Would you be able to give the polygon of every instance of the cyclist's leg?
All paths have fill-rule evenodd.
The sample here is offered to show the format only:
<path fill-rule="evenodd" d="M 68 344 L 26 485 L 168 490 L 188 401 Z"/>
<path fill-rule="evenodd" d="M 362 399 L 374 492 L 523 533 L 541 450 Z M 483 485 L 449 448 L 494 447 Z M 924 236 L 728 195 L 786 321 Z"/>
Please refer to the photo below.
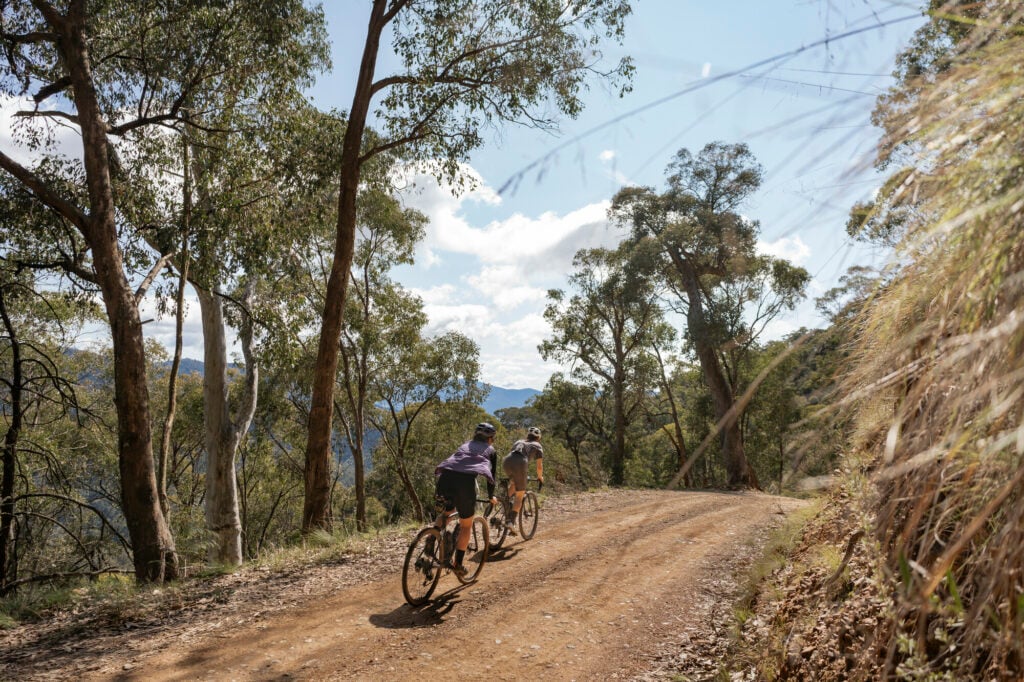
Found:
<path fill-rule="evenodd" d="M 462 567 L 464 556 L 472 535 L 472 529 L 475 512 L 476 497 L 475 476 L 468 474 L 457 474 L 453 488 L 453 499 L 454 505 L 460 516 L 459 523 L 459 531 L 456 543 L 453 561 L 454 566 L 458 568 Z"/>
<path fill-rule="evenodd" d="M 510 500 L 514 495 L 513 512 L 510 522 L 514 520 L 515 515 L 521 510 L 523 497 L 525 495 L 527 474 L 527 459 L 514 454 L 509 454 L 503 461 L 503 470 L 509 477 L 509 494 Z"/>
<path fill-rule="evenodd" d="M 456 542 L 456 551 L 464 553 L 468 546 L 472 535 L 472 529 L 474 517 L 470 515 L 469 519 L 460 517 L 459 522 L 459 535 Z M 457 555 L 457 563 L 461 563 L 461 555 Z"/>
<path fill-rule="evenodd" d="M 456 512 L 456 502 L 457 476 L 452 472 L 444 470 L 438 478 L 435 485 L 435 507 L 438 512 L 433 525 L 439 530 L 443 530 L 450 516 Z M 433 538 L 428 538 L 427 553 L 433 553 L 434 547 Z M 444 557 L 438 557 L 439 561 Z"/>

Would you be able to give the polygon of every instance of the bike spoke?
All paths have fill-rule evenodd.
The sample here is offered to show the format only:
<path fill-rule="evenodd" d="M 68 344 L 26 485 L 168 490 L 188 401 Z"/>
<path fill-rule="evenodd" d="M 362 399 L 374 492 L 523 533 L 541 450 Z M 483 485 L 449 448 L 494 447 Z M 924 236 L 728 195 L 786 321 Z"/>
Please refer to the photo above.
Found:
<path fill-rule="evenodd" d="M 402 583 L 404 596 L 409 604 L 417 606 L 426 602 L 435 589 L 440 576 L 441 566 L 437 558 L 437 553 L 440 549 L 440 534 L 435 528 L 425 528 L 419 532 L 410 545 L 403 566 Z"/>

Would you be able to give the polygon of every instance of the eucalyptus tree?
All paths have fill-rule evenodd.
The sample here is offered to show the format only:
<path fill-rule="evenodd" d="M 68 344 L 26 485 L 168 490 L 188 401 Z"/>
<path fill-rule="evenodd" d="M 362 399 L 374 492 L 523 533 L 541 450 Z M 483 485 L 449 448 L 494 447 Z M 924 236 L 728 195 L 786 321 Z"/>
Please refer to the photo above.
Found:
<path fill-rule="evenodd" d="M 415 327 L 416 338 L 406 338 L 405 343 L 388 345 L 378 369 L 371 379 L 371 392 L 376 408 L 368 416 L 381 435 L 380 449 L 386 453 L 410 500 L 418 519 L 426 520 L 422 503 L 417 492 L 409 466 L 411 455 L 409 446 L 417 420 L 436 403 L 452 401 L 475 403 L 485 398 L 479 380 L 479 350 L 475 342 L 459 332 L 448 332 L 435 338 L 423 338 L 419 336 L 420 327 Z M 417 313 L 420 305 L 419 299 L 413 299 Z"/>
<path fill-rule="evenodd" d="M 119 430 L 121 500 L 132 541 L 136 577 L 141 581 L 162 581 L 178 574 L 174 544 L 159 506 L 154 465 L 149 394 L 145 379 L 145 356 L 139 306 L 142 293 L 131 283 L 137 269 L 146 259 L 127 259 L 119 240 L 130 237 L 120 219 L 119 154 L 114 139 L 130 137 L 152 126 L 188 125 L 189 111 L 217 104 L 195 97 L 204 87 L 208 93 L 219 88 L 240 97 L 260 98 L 259 88 L 234 88 L 244 82 L 249 68 L 270 57 L 289 36 L 288 28 L 310 13 L 299 0 L 234 3 L 211 1 L 190 4 L 188 10 L 152 0 L 129 3 L 71 1 L 57 5 L 46 0 L 19 0 L 2 5 L 3 33 L 0 37 L 7 57 L 0 78 L 2 93 L 8 96 L 31 95 L 36 105 L 21 115 L 72 125 L 80 132 L 83 183 L 88 199 L 83 201 L 8 154 L 0 151 L 0 165 L 81 234 L 92 258 L 84 278 L 94 280 L 101 291 L 111 329 L 116 367 L 114 380 Z M 155 274 L 172 255 L 169 251 L 149 260 Z"/>
<path fill-rule="evenodd" d="M 663 421 L 667 422 L 664 432 L 676 453 L 677 471 L 684 467 L 689 457 L 685 424 L 686 415 L 682 401 L 673 384 L 673 376 L 675 369 L 679 367 L 680 361 L 672 349 L 677 341 L 677 334 L 675 329 L 664 321 L 654 330 L 648 351 L 656 369 L 655 374 L 658 390 L 652 393 L 644 404 L 650 421 L 655 422 Z M 684 485 L 689 485 L 691 480 L 689 476 L 684 476 Z"/>
<path fill-rule="evenodd" d="M 323 310 L 312 395 L 306 456 L 306 497 L 303 526 L 305 530 L 326 525 L 328 521 L 333 394 L 347 289 L 356 238 L 357 200 L 363 165 L 377 154 L 400 148 L 409 160 L 427 161 L 439 176 L 456 179 L 470 152 L 482 144 L 484 129 L 512 123 L 548 129 L 556 124 L 549 111 L 575 117 L 582 109 L 582 92 L 589 76 L 610 77 L 627 84 L 632 68 L 628 58 L 601 73 L 599 46 L 604 39 L 621 39 L 630 7 L 628 0 L 373 0 L 344 140 L 340 150 L 337 227 L 326 300 Z M 378 75 L 377 62 L 386 28 L 393 27 L 392 48 L 399 64 L 394 73 Z M 365 135 L 372 104 L 379 97 L 380 107 L 374 111 L 382 135 L 368 144 Z"/>
<path fill-rule="evenodd" d="M 611 396 L 612 424 L 610 445 L 611 483 L 621 485 L 624 481 L 627 427 L 641 405 L 651 377 L 651 365 L 647 349 L 655 337 L 662 315 L 652 283 L 627 267 L 626 252 L 603 249 L 578 251 L 574 259 L 575 270 L 568 282 L 577 291 L 569 300 L 561 290 L 551 290 L 548 295 L 551 301 L 543 313 L 553 330 L 553 336 L 538 346 L 542 357 L 571 365 L 574 377 L 584 379 L 591 375 L 600 381 L 598 390 Z"/>
<path fill-rule="evenodd" d="M 771 320 L 787 308 L 792 308 L 801 297 L 809 277 L 805 271 L 785 261 L 757 254 L 756 245 L 760 225 L 737 212 L 745 200 L 759 187 L 764 173 L 745 144 L 728 145 L 713 141 L 695 155 L 682 148 L 668 167 L 668 190 L 660 194 L 650 187 L 624 187 L 614 198 L 610 213 L 613 220 L 632 229 L 628 245 L 632 248 L 634 263 L 667 287 L 671 308 L 686 317 L 686 338 L 693 348 L 714 403 L 715 416 L 721 427 L 722 450 L 731 486 L 759 487 L 745 454 L 736 401 L 739 358 L 749 349 Z"/>
<path fill-rule="evenodd" d="M 290 334 L 280 325 L 274 325 L 275 316 L 262 313 L 279 302 L 263 303 L 281 294 L 279 282 L 294 255 L 296 245 L 314 240 L 318 224 L 291 210 L 309 191 L 280 178 L 301 161 L 295 158 L 314 145 L 307 117 L 233 106 L 216 122 L 219 127 L 240 129 L 246 133 L 228 136 L 199 133 L 190 142 L 192 162 L 183 167 L 185 189 L 195 185 L 195 197 L 183 196 L 182 236 L 194 256 L 191 271 L 187 260 L 175 260 L 196 291 L 201 314 L 204 349 L 204 404 L 207 460 L 205 516 L 211 536 L 210 559 L 217 563 L 239 565 L 243 559 L 241 514 L 239 506 L 236 471 L 237 452 L 256 411 L 259 376 L 258 345 L 261 337 Z M 236 327 L 244 361 L 243 387 L 234 401 L 230 401 L 226 324 Z M 292 79 L 290 88 L 280 85 L 281 70 L 269 68 L 262 77 L 277 81 L 272 87 L 277 92 L 274 108 L 288 102 L 287 112 L 306 108 L 297 88 L 309 74 Z M 305 174 L 307 178 L 321 168 L 313 167 Z M 322 141 L 330 130 L 324 130 L 318 139 Z M 293 50 L 307 49 L 300 42 Z M 288 60 L 288 51 L 282 51 L 282 59 Z M 256 320 L 262 321 L 262 329 L 257 329 Z"/>
<path fill-rule="evenodd" d="M 372 409 L 371 382 L 377 373 L 385 370 L 381 366 L 381 359 L 394 344 L 408 342 L 409 327 L 402 324 L 402 316 L 392 316 L 396 309 L 391 302 L 406 294 L 387 276 L 393 266 L 412 262 L 415 245 L 423 236 L 426 217 L 417 211 L 402 207 L 390 193 L 377 189 L 366 188 L 359 198 L 359 231 L 351 277 L 351 295 L 347 301 L 346 324 L 341 338 L 340 397 L 340 419 L 353 460 L 357 526 L 361 531 L 366 529 L 365 470 L 364 464 L 369 423 L 368 412 Z"/>
<path fill-rule="evenodd" d="M 549 436 L 553 436 L 561 441 L 573 456 L 581 486 L 586 486 L 588 481 L 583 461 L 583 449 L 587 443 L 595 438 L 606 440 L 606 410 L 603 405 L 602 396 L 594 387 L 572 382 L 559 372 L 555 372 L 550 378 L 544 389 L 534 400 L 533 407 L 543 415 L 543 422 Z"/>

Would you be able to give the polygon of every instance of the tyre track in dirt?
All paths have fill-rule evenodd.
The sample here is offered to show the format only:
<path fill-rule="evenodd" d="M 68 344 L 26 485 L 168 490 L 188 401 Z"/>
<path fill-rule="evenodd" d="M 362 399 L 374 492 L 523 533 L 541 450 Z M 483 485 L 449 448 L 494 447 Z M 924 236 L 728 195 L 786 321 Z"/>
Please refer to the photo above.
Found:
<path fill-rule="evenodd" d="M 345 589 L 300 609 L 190 643 L 189 651 L 168 651 L 147 658 L 132 670 L 103 670 L 92 679 L 147 680 L 357 679 L 362 680 L 455 679 L 471 671 L 501 680 L 532 679 L 561 680 L 627 679 L 646 670 L 654 653 L 700 617 L 694 604 L 710 602 L 703 586 L 724 570 L 722 560 L 742 551 L 757 533 L 803 503 L 797 500 L 752 493 L 637 491 L 620 507 L 545 523 L 543 508 L 536 537 L 527 543 L 512 537 L 485 567 L 477 584 L 460 587 L 452 576 L 444 576 L 431 603 L 418 609 L 407 606 L 401 597 L 399 566 L 388 578 Z"/>

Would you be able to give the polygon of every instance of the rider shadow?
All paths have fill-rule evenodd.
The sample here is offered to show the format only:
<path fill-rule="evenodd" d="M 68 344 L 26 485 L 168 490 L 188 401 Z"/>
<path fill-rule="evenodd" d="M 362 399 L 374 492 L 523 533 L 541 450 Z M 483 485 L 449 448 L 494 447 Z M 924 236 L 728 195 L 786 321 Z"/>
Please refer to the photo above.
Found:
<path fill-rule="evenodd" d="M 504 561 L 513 558 L 520 552 L 520 548 L 518 546 L 513 548 L 505 547 L 498 549 L 492 549 L 487 559 L 487 563 Z"/>
<path fill-rule="evenodd" d="M 369 622 L 377 627 L 389 629 L 406 629 L 428 627 L 440 624 L 445 620 L 445 616 L 451 611 L 458 602 L 458 594 L 465 586 L 460 585 L 442 594 L 437 598 L 424 605 L 416 607 L 404 604 L 385 614 L 372 614 L 369 618 Z"/>

